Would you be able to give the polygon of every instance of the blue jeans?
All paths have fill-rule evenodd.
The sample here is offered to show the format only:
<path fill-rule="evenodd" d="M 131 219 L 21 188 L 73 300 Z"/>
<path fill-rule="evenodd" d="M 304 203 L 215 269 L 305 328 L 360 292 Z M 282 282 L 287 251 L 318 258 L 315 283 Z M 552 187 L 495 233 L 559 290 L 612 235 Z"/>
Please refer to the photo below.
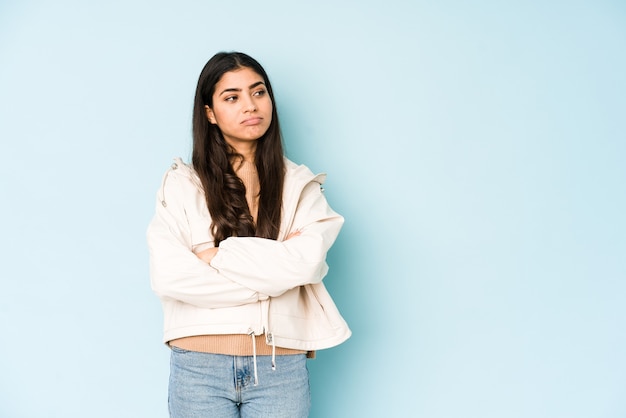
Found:
<path fill-rule="evenodd" d="M 170 370 L 169 393 L 169 409 L 171 418 L 213 417 L 220 418 L 240 417 L 307 418 L 310 406 L 309 376 L 306 364 L 306 355 L 276 355 L 276 370 L 271 369 L 271 356 L 256 356 L 257 366 L 258 382 L 255 386 L 254 369 L 254 358 L 250 356 L 233 356 L 195 352 L 172 347 Z"/>

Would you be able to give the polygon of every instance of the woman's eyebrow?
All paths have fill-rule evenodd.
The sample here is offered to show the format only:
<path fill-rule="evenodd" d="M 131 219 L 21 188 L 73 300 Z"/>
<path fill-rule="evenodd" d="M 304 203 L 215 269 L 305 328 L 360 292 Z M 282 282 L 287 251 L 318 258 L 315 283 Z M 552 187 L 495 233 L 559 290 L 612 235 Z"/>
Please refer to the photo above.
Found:
<path fill-rule="evenodd" d="M 220 92 L 219 96 L 223 95 L 224 93 L 233 92 L 240 92 L 243 90 L 239 88 L 227 88 Z M 263 81 L 259 81 L 254 83 L 247 88 L 252 89 L 260 85 L 264 85 L 264 83 Z"/>

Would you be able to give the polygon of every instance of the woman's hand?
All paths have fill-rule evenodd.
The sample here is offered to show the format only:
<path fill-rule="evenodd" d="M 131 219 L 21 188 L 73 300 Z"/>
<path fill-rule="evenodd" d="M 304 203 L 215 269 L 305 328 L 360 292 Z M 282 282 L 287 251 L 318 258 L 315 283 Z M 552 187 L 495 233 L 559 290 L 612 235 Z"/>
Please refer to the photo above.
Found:
<path fill-rule="evenodd" d="M 196 253 L 196 256 L 207 263 L 210 264 L 211 261 L 217 253 L 219 249 L 219 247 L 213 247 Z"/>
<path fill-rule="evenodd" d="M 290 233 L 285 239 L 285 241 L 286 241 L 296 236 L 299 236 L 301 233 L 300 229 Z"/>

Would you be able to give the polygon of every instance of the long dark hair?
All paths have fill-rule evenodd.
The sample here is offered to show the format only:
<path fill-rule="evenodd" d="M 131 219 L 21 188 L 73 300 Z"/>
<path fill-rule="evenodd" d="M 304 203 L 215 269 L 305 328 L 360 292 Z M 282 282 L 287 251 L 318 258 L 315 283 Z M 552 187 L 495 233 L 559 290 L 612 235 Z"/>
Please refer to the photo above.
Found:
<path fill-rule="evenodd" d="M 212 220 L 211 230 L 215 246 L 230 236 L 254 236 L 273 239 L 277 239 L 280 227 L 285 166 L 283 158 L 282 139 L 273 92 L 268 76 L 260 64 L 250 56 L 239 52 L 220 52 L 212 57 L 203 68 L 198 81 L 195 97 L 193 113 L 193 141 L 192 164 L 200 179 L 206 196 L 206 201 Z M 235 150 L 227 144 L 219 128 L 208 121 L 205 106 L 213 107 L 212 100 L 216 85 L 225 73 L 242 68 L 249 68 L 262 77 L 273 105 L 271 123 L 266 133 L 257 140 L 255 162 L 260 184 L 259 206 L 256 225 L 251 215 L 245 196 L 245 187 L 232 168 L 231 161 L 237 154 Z"/>

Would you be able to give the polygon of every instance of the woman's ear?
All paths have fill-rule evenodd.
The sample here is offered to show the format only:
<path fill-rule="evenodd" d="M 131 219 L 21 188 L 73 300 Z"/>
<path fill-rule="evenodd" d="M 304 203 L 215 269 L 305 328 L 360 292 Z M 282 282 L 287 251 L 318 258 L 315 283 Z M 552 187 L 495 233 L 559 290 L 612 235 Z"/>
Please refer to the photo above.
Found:
<path fill-rule="evenodd" d="M 211 124 L 216 124 L 214 113 L 211 108 L 207 105 L 205 105 L 205 109 L 207 118 Z"/>

